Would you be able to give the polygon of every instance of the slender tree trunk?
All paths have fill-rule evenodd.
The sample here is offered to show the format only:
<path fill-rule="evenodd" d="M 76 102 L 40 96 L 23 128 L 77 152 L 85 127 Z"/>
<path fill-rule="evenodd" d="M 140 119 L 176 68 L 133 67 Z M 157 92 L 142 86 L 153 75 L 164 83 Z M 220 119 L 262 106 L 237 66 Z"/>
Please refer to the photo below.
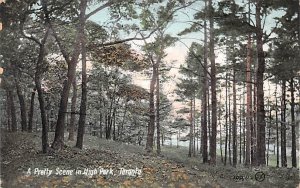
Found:
<path fill-rule="evenodd" d="M 77 138 L 76 147 L 82 149 L 83 145 L 83 139 L 85 127 L 86 118 L 87 98 L 87 87 L 86 58 L 86 46 L 85 27 L 85 15 L 87 4 L 87 0 L 81 0 L 80 5 L 80 10 L 79 25 L 79 29 L 78 33 L 80 36 L 79 38 L 81 46 L 82 64 L 82 92 L 81 96 L 80 115 L 78 125 Z M 73 83 L 75 78 L 75 74 L 73 79 L 72 77 L 72 81 Z"/>
<path fill-rule="evenodd" d="M 196 106 L 195 108 L 196 101 L 195 103 L 196 97 L 194 92 L 193 101 L 193 115 L 192 113 L 193 117 L 193 152 L 192 154 L 194 158 L 196 155 L 196 117 L 195 119 L 196 115 L 196 108 L 195 110 Z"/>
<path fill-rule="evenodd" d="M 258 62 L 257 72 L 256 76 L 257 96 L 257 150 L 257 165 L 261 165 L 264 166 L 266 162 L 265 155 L 266 146 L 265 143 L 265 130 L 266 124 L 265 120 L 264 99 L 264 92 L 263 88 L 264 84 L 265 60 L 265 57 L 263 49 L 263 33 L 261 25 L 261 16 L 262 0 L 256 0 L 256 37 L 257 46 Z"/>
<path fill-rule="evenodd" d="M 27 131 L 27 110 L 25 101 L 24 97 L 24 93 L 23 95 L 22 90 L 20 86 L 19 82 L 16 77 L 15 79 L 15 83 L 17 94 L 19 100 L 21 116 L 21 130 L 23 131 Z"/>
<path fill-rule="evenodd" d="M 216 82 L 216 67 L 215 62 L 214 43 L 215 38 L 214 33 L 214 26 L 213 11 L 212 0 L 209 0 L 209 15 L 210 31 L 209 29 L 210 37 L 209 49 L 210 54 L 211 70 L 211 81 L 212 109 L 212 134 L 210 142 L 210 163 L 214 165 L 216 164 L 216 144 L 217 124 L 217 111 Z"/>
<path fill-rule="evenodd" d="M 282 89 L 281 106 L 281 166 L 283 167 L 287 167 L 287 163 L 286 148 L 286 81 L 282 81 Z"/>
<path fill-rule="evenodd" d="M 17 124 L 16 111 L 14 101 L 14 95 L 12 90 L 10 90 L 8 91 L 9 95 L 9 99 L 11 112 L 10 111 L 11 115 L 12 128 L 12 132 L 16 132 L 17 130 Z"/>
<path fill-rule="evenodd" d="M 225 135 L 226 133 L 225 138 L 225 153 L 224 164 L 225 166 L 227 162 L 227 158 L 228 142 L 228 71 L 226 67 L 226 72 L 225 87 Z"/>
<path fill-rule="evenodd" d="M 127 101 L 128 103 L 128 99 L 125 104 L 125 108 L 122 120 L 121 127 L 121 132 L 120 130 L 121 137 L 120 138 L 122 139 L 123 132 L 125 121 L 125 119 L 128 107 L 128 105 Z"/>
<path fill-rule="evenodd" d="M 246 109 L 245 105 L 246 107 L 245 98 L 246 100 L 245 92 L 243 94 L 243 104 L 242 102 L 243 106 L 242 110 L 243 112 L 243 161 L 244 165 L 246 161 L 246 110 L 244 109 Z M 245 91 L 246 85 L 245 83 L 244 86 L 244 91 Z M 250 137 L 251 139 L 251 134 Z"/>
<path fill-rule="evenodd" d="M 236 76 L 235 63 L 234 61 L 233 68 L 233 122 L 232 126 L 233 140 L 232 146 L 233 150 L 233 166 L 236 167 L 237 161 L 237 115 L 236 100 Z"/>
<path fill-rule="evenodd" d="M 100 138 L 103 138 L 103 127 L 102 118 L 103 120 L 102 112 L 100 112 L 99 116 L 99 120 L 100 134 Z"/>
<path fill-rule="evenodd" d="M 247 55 L 246 74 L 246 83 L 247 87 L 246 91 L 247 95 L 246 100 L 247 98 L 247 104 L 246 123 L 246 152 L 245 165 L 248 166 L 250 165 L 251 150 L 250 145 L 251 147 L 251 127 L 253 126 L 252 117 L 252 97 L 251 72 L 252 54 L 251 40 L 251 36 L 249 33 L 248 37 L 247 50 Z"/>
<path fill-rule="evenodd" d="M 297 167 L 297 163 L 296 148 L 296 133 L 295 126 L 296 128 L 295 115 L 295 104 L 294 87 L 294 78 L 291 78 L 290 82 L 291 98 L 291 104 L 290 102 L 291 108 L 291 122 L 292 138 L 292 154 L 291 152 L 292 160 L 292 165 L 293 167 Z"/>
<path fill-rule="evenodd" d="M 72 84 L 73 88 L 72 92 L 71 107 L 71 116 L 69 128 L 69 137 L 68 139 L 72 141 L 74 140 L 74 133 L 75 129 L 76 125 L 75 127 L 76 115 L 76 108 L 77 92 L 77 85 L 76 78 L 74 78 L 74 80 Z"/>
<path fill-rule="evenodd" d="M 191 157 L 193 156 L 193 147 L 194 149 L 193 145 L 194 133 L 193 134 L 194 129 L 193 124 L 193 100 L 191 97 L 190 104 L 190 130 L 189 137 L 190 135 L 189 151 L 188 156 Z"/>
<path fill-rule="evenodd" d="M 243 94 L 241 94 L 240 97 L 240 105 L 239 112 L 240 110 L 239 125 L 239 164 L 243 163 L 242 162 L 242 120 L 243 116 L 242 105 L 242 96 Z M 244 93 L 244 89 L 243 92 Z"/>
<path fill-rule="evenodd" d="M 154 94 L 156 79 L 156 68 L 154 64 L 153 65 L 153 71 L 152 78 L 150 84 L 150 91 L 149 108 L 149 116 L 150 120 L 149 120 L 147 136 L 146 147 L 146 151 L 150 153 L 153 151 L 154 132 L 155 130 L 155 115 L 154 98 Z"/>
<path fill-rule="evenodd" d="M 231 143 L 232 127 L 231 112 L 231 102 L 230 98 L 231 98 L 229 93 L 229 100 L 228 109 L 229 110 L 228 113 L 229 117 L 228 134 L 228 156 L 229 164 L 232 165 L 231 148 Z M 229 92 L 230 94 L 230 88 L 229 86 Z"/>
<path fill-rule="evenodd" d="M 117 109 L 118 108 L 114 107 L 112 120 L 113 122 L 113 139 L 115 142 L 116 138 L 116 117 Z"/>
<path fill-rule="evenodd" d="M 208 138 L 211 139 L 211 110 L 210 101 L 211 97 L 210 99 L 210 94 L 209 87 L 210 87 L 208 83 L 207 89 L 208 87 L 207 94 L 207 117 L 208 133 Z M 209 154 L 209 151 L 208 152 Z"/>
<path fill-rule="evenodd" d="M 159 71 L 158 67 L 159 69 L 160 59 L 157 63 L 157 67 L 156 80 L 157 78 L 156 83 L 156 120 L 157 136 L 157 154 L 160 155 L 161 153 L 160 136 L 161 135 L 160 132 L 160 88 L 159 88 L 160 86 Z"/>
<path fill-rule="evenodd" d="M 276 146 L 277 150 L 276 155 L 276 166 L 278 169 L 279 165 L 279 145 L 280 147 L 279 140 L 279 131 L 278 116 L 278 105 L 277 90 L 277 84 L 276 82 L 275 97 L 275 108 L 276 112 L 275 114 L 276 130 Z"/>
<path fill-rule="evenodd" d="M 45 46 L 47 39 L 48 38 L 50 29 L 48 28 L 44 37 L 40 45 L 38 58 L 36 66 L 35 79 L 34 77 L 35 85 L 36 89 L 37 89 L 39 105 L 40 105 L 40 109 L 42 125 L 42 151 L 43 153 L 47 153 L 49 145 L 48 144 L 48 127 L 45 106 L 45 102 L 44 95 L 41 82 L 42 70 L 42 65 L 44 60 L 45 54 Z"/>
<path fill-rule="evenodd" d="M 6 100 L 7 98 L 6 103 L 6 113 L 7 117 L 6 115 L 7 123 L 7 131 L 11 131 L 12 127 L 11 118 L 12 120 L 11 113 L 11 105 L 10 98 L 10 94 L 7 88 L 6 91 Z"/>
<path fill-rule="evenodd" d="M 221 116 L 222 108 L 220 103 L 219 105 L 219 109 L 218 118 L 219 122 L 218 120 L 220 127 L 220 131 L 219 129 L 220 133 L 219 132 L 220 139 L 220 147 L 221 161 L 223 164 L 223 158 L 222 143 L 222 129 Z M 221 102 L 222 97 L 221 92 L 219 94 L 219 99 Z"/>
<path fill-rule="evenodd" d="M 43 91 L 41 85 L 41 79 L 38 72 L 36 75 L 35 82 L 35 83 L 37 90 L 39 103 L 40 105 L 40 109 L 42 125 L 42 151 L 43 153 L 47 153 L 48 149 L 48 128 L 46 115 L 45 104 L 44 96 Z"/>
<path fill-rule="evenodd" d="M 33 130 L 33 122 L 34 110 L 35 96 L 36 92 L 36 88 L 34 88 L 31 94 L 30 107 L 29 113 L 28 116 L 28 132 L 32 132 Z"/>
<path fill-rule="evenodd" d="M 266 164 L 268 167 L 269 161 L 269 149 L 270 141 L 271 131 L 270 133 L 272 122 L 271 123 L 272 116 L 272 112 L 271 114 L 272 110 L 270 100 L 271 99 L 268 99 L 269 113 L 269 121 L 268 132 L 267 147 L 267 155 Z M 269 90 L 269 97 L 270 95 L 270 88 Z"/>
<path fill-rule="evenodd" d="M 207 163 L 208 161 L 208 150 L 207 146 L 208 142 L 207 133 L 207 89 L 208 91 L 207 84 L 207 76 L 208 76 L 206 71 L 208 62 L 207 63 L 208 55 L 208 47 L 207 37 L 208 39 L 207 30 L 207 22 L 206 18 L 204 20 L 204 63 L 203 72 L 204 74 L 202 80 L 202 85 L 201 102 L 201 126 L 202 130 L 201 139 L 201 149 L 203 161 L 203 163 Z M 207 8 L 207 0 L 205 0 L 205 8 Z M 205 13 L 205 17 L 206 17 L 207 14 L 208 13 Z"/>

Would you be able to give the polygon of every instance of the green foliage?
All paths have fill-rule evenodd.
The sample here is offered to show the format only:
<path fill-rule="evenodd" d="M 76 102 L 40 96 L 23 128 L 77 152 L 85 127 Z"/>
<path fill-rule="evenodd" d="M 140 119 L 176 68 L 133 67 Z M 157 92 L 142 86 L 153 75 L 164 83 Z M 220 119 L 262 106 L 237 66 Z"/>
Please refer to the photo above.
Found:
<path fill-rule="evenodd" d="M 201 64 L 203 62 L 199 62 L 199 60 L 203 60 L 202 56 L 204 48 L 204 47 L 197 43 L 192 43 L 189 49 L 189 51 L 185 61 L 185 65 L 181 65 L 179 72 L 183 75 L 183 78 L 180 78 L 180 82 L 177 85 L 178 88 L 177 93 L 179 95 L 183 98 L 187 97 L 189 98 L 193 98 L 194 96 L 199 97 L 202 85 L 201 81 L 204 74 L 203 74 L 205 70 L 203 68 Z"/>

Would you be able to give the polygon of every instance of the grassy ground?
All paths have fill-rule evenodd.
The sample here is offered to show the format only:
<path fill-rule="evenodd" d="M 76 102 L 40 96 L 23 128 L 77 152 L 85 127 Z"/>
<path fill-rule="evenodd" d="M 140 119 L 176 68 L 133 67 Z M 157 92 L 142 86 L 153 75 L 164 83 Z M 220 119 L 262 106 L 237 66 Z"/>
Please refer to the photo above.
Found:
<path fill-rule="evenodd" d="M 143 147 L 125 144 L 118 142 L 110 141 L 87 135 L 84 141 L 84 149 L 80 150 L 73 148 L 75 141 L 67 141 L 65 149 L 59 152 L 46 155 L 40 153 L 40 135 L 33 133 L 6 133 L 1 135 L 1 169 L 2 187 L 111 187 L 179 187 L 183 188 L 188 187 L 249 187 L 296 187 L 299 183 L 299 171 L 296 169 L 291 169 L 261 168 L 259 169 L 239 167 L 235 168 L 227 166 L 225 168 L 220 162 L 215 168 L 206 164 L 202 164 L 199 156 L 192 158 L 187 158 L 187 148 L 165 147 L 162 148 L 162 156 L 150 155 L 146 154 Z M 97 169 L 98 174 L 93 174 L 91 170 L 90 175 L 74 175 L 76 174 L 57 175 L 53 174 L 49 176 L 33 174 L 35 168 L 43 169 L 47 168 L 55 172 L 58 167 L 61 170 L 89 170 Z M 142 173 L 132 176 L 119 174 L 121 168 L 128 169 L 140 169 Z M 104 169 L 113 169 L 115 174 L 109 175 L 99 174 L 100 167 Z M 265 176 L 264 180 L 260 182 L 255 179 L 255 174 L 263 172 Z M 30 167 L 32 174 L 27 174 Z M 50 133 L 50 140 L 54 138 Z"/>

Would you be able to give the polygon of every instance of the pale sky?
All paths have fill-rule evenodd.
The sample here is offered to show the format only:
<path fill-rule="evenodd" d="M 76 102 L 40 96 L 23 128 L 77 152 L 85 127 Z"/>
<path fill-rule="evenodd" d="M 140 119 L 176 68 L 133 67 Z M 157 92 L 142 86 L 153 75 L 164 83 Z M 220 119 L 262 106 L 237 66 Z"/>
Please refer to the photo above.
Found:
<path fill-rule="evenodd" d="M 176 87 L 176 83 L 178 80 L 179 75 L 178 71 L 178 67 L 180 67 L 180 64 L 183 64 L 188 50 L 187 46 L 189 47 L 192 42 L 201 42 L 198 40 L 203 40 L 203 34 L 200 32 L 194 33 L 181 37 L 181 42 L 178 42 L 173 46 L 166 49 L 167 56 L 164 60 L 169 63 L 173 67 L 169 73 L 171 76 L 175 76 L 164 86 L 163 90 L 166 94 L 170 94 Z M 169 25 L 167 32 L 173 36 L 177 36 L 177 34 L 185 28 L 189 26 L 188 22 L 193 20 L 193 16 L 194 12 L 202 8 L 201 1 L 192 6 L 182 10 L 182 11 L 177 13 L 173 23 Z M 149 90 L 150 78 L 143 75 L 139 73 L 133 76 L 133 83 L 141 86 Z M 104 11 L 90 18 L 95 22 L 103 24 L 107 22 L 109 18 L 107 12 L 108 11 Z M 224 64 L 226 59 L 225 55 L 220 50 L 216 50 L 216 63 Z M 266 20 L 266 28 L 270 29 L 274 24 L 273 16 L 272 16 Z M 139 45 L 143 45 L 144 41 L 132 41 L 131 44 L 137 44 L 132 46 L 134 49 L 139 50 Z M 176 108 L 182 105 L 177 103 L 172 106 Z M 147 40 L 149 41 L 153 40 L 153 37 Z M 125 37 L 131 37 L 130 35 Z M 281 13 L 276 13 L 277 15 Z M 184 44 L 180 43 L 183 42 Z"/>

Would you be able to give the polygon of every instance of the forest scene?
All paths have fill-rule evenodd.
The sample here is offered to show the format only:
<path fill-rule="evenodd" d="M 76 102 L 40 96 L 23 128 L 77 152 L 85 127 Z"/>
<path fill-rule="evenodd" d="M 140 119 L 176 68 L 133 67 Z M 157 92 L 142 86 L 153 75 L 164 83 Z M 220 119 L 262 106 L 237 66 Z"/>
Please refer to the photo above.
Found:
<path fill-rule="evenodd" d="M 300 187 L 299 174 L 300 78 L 300 0 L 87 0 L 0 0 L 0 150 L 1 154 L 0 187 L 6 188 L 41 187 L 168 187 L 172 188 L 241 187 L 264 187 L 293 188 Z"/>

